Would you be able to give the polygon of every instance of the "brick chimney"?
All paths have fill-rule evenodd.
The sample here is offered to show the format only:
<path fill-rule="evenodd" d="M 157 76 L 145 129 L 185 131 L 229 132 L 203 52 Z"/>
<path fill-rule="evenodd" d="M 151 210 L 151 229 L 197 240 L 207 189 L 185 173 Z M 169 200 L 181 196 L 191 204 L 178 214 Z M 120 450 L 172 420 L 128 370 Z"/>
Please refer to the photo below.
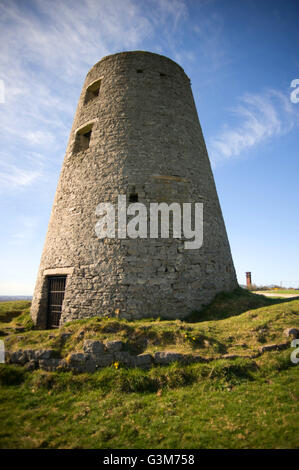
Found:
<path fill-rule="evenodd" d="M 246 272 L 246 282 L 247 288 L 251 288 L 252 283 L 251 278 L 251 272 Z"/>

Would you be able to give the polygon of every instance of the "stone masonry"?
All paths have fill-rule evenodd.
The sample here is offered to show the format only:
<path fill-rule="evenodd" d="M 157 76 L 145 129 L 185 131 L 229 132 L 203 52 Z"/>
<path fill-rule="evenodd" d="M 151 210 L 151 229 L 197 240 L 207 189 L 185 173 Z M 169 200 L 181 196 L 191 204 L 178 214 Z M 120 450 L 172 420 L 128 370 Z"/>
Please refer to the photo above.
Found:
<path fill-rule="evenodd" d="M 60 323 L 86 317 L 108 315 L 129 319 L 136 319 L 144 317 L 183 318 L 193 310 L 198 310 L 211 301 L 217 292 L 233 290 L 237 285 L 229 244 L 207 152 L 190 86 L 190 81 L 181 67 L 168 58 L 152 53 L 138 51 L 119 53 L 105 57 L 91 68 L 86 78 L 77 108 L 56 193 L 37 279 L 31 310 L 32 317 L 37 326 L 45 328 L 47 324 L 48 285 L 50 276 L 67 275 Z M 98 239 L 95 232 L 95 226 L 99 218 L 96 214 L 96 206 L 102 202 L 116 203 L 119 194 L 127 195 L 127 203 L 138 201 L 148 206 L 150 202 L 203 203 L 204 217 L 203 245 L 200 249 L 185 250 L 183 239 L 166 238 L 150 239 Z"/>

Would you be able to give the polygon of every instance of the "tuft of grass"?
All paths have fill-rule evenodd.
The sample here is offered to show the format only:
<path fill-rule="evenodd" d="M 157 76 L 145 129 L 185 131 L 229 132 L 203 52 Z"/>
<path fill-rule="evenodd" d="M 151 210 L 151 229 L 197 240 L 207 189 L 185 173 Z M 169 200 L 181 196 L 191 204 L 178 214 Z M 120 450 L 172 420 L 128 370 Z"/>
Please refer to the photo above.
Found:
<path fill-rule="evenodd" d="M 25 310 L 29 309 L 31 304 L 31 302 L 27 301 L 8 301 L 6 302 L 0 302 L 0 322 L 3 323 L 7 323 L 11 322 L 14 318 L 20 315 Z"/>
<path fill-rule="evenodd" d="M 12 320 L 12 325 L 13 327 L 18 326 L 24 328 L 25 331 L 28 331 L 33 330 L 35 325 L 34 324 L 31 318 L 29 309 L 26 309 L 19 315 Z"/>
<path fill-rule="evenodd" d="M 131 321 L 111 319 L 96 317 L 71 322 L 56 330 L 34 330 L 28 309 L 24 311 L 10 322 L 1 324 L 0 333 L 4 338 L 6 351 L 12 351 L 22 349 L 53 349 L 58 356 L 65 357 L 70 353 L 76 351 L 82 351 L 84 340 L 89 339 L 104 341 L 119 339 L 124 343 L 124 349 L 133 354 L 150 353 L 166 350 L 188 354 L 198 354 L 205 357 L 216 358 L 223 354 L 235 354 L 247 356 L 257 352 L 261 344 L 274 343 L 281 343 L 287 340 L 283 333 L 284 329 L 298 325 L 299 299 L 279 301 L 265 298 L 262 303 L 266 302 L 267 306 L 252 308 L 240 314 L 218 316 L 215 320 L 201 318 L 196 322 L 190 322 L 182 320 L 154 321 L 149 322 L 145 320 Z M 226 302 L 231 303 L 235 294 L 229 294 L 222 303 L 222 296 L 215 302 L 225 310 Z M 246 300 L 249 294 L 241 292 L 240 298 L 243 304 Z"/>
<path fill-rule="evenodd" d="M 4 386 L 17 385 L 18 385 L 24 382 L 25 378 L 25 372 L 24 368 L 17 366 L 10 365 L 4 364 L 0 364 L 0 384 Z"/>
<path fill-rule="evenodd" d="M 0 387 L 0 400 L 6 404 L 0 408 L 1 429 L 0 434 L 0 448 L 9 448 L 162 448 L 298 448 L 298 402 L 299 398 L 298 379 L 299 368 L 287 361 L 287 352 L 269 353 L 254 362 L 249 360 L 217 361 L 206 364 L 195 364 L 184 366 L 177 364 L 145 370 L 107 367 L 92 375 L 36 371 L 26 374 L 25 379 L 17 385 L 5 384 Z"/>

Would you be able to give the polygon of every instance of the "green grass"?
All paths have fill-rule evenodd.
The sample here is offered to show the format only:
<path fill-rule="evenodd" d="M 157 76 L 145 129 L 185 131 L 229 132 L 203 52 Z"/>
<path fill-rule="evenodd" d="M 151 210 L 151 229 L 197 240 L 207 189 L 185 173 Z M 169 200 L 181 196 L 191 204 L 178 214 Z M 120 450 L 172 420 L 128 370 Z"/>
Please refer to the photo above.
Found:
<path fill-rule="evenodd" d="M 1 386 L 0 399 L 6 405 L 1 408 L 0 417 L 1 421 L 0 444 L 2 448 L 295 448 L 299 446 L 298 430 L 298 402 L 299 398 L 298 379 L 298 368 L 289 362 L 289 351 L 264 357 L 265 365 L 233 361 L 219 361 L 213 365 L 202 365 L 161 367 L 146 371 L 107 368 L 91 376 L 40 372 L 27 373 L 22 384 Z"/>
<path fill-rule="evenodd" d="M 282 352 L 269 352 L 256 359 L 215 360 L 204 364 L 157 366 L 148 370 L 107 367 L 93 374 L 52 373 L 43 371 L 26 372 L 21 366 L 0 365 L 0 448 L 298 448 L 299 396 L 299 366 L 290 361 L 291 348 Z M 198 353 L 208 357 L 216 357 L 223 353 L 235 353 L 246 356 L 256 351 L 263 344 L 286 341 L 283 329 L 298 325 L 299 300 L 272 300 L 238 290 L 232 294 L 220 294 L 210 306 L 200 313 L 196 313 L 187 321 L 162 321 L 155 319 L 130 322 L 114 318 L 108 319 L 98 317 L 71 322 L 58 330 L 34 330 L 29 317 L 28 303 L 18 307 L 16 302 L 7 302 L 7 312 L 3 311 L 1 327 L 6 349 L 52 347 L 63 356 L 74 350 L 82 350 L 83 338 L 121 339 L 133 353 L 167 350 Z M 72 333 L 63 343 L 61 333 Z M 20 316 L 8 314 L 19 309 Z"/>
<path fill-rule="evenodd" d="M 58 330 L 33 330 L 28 309 L 10 322 L 1 324 L 1 331 L 6 335 L 5 339 L 6 349 L 12 351 L 21 348 L 29 349 L 52 348 L 63 357 L 67 356 L 69 352 L 82 350 L 84 341 L 89 338 L 102 340 L 119 339 L 125 343 L 125 348 L 135 354 L 148 352 L 152 353 L 156 351 L 169 350 L 185 353 L 194 353 L 209 357 L 216 357 L 220 354 L 237 354 L 248 355 L 257 351 L 260 346 L 266 343 L 281 343 L 287 339 L 283 334 L 284 329 L 298 325 L 299 299 L 276 300 L 268 299 L 258 295 L 238 291 L 233 294 L 220 294 L 210 306 L 203 311 L 198 322 L 192 321 L 161 321 L 156 319 L 131 322 L 110 318 L 96 317 L 84 320 L 77 320 L 64 325 Z M 69 338 L 64 342 L 62 335 L 70 332 Z M 22 324 L 25 331 L 20 334 L 18 330 Z"/>
<path fill-rule="evenodd" d="M 0 322 L 3 323 L 12 321 L 14 318 L 18 316 L 26 310 L 29 309 L 31 302 L 27 301 L 9 301 L 7 302 L 0 302 Z"/>

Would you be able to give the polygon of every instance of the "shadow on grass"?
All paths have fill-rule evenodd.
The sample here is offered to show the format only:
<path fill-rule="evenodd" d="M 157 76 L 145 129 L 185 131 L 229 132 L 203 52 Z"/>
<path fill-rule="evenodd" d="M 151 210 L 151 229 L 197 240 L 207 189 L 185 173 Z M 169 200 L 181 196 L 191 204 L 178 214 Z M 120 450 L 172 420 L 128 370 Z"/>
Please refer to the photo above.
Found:
<path fill-rule="evenodd" d="M 193 311 L 189 316 L 184 319 L 184 321 L 192 323 L 214 320 L 219 320 L 239 315 L 247 311 L 269 306 L 276 305 L 281 303 L 290 302 L 290 298 L 282 299 L 274 299 L 257 294 L 255 294 L 240 287 L 231 292 L 223 292 L 216 295 L 214 299 L 210 304 L 199 311 Z"/>

